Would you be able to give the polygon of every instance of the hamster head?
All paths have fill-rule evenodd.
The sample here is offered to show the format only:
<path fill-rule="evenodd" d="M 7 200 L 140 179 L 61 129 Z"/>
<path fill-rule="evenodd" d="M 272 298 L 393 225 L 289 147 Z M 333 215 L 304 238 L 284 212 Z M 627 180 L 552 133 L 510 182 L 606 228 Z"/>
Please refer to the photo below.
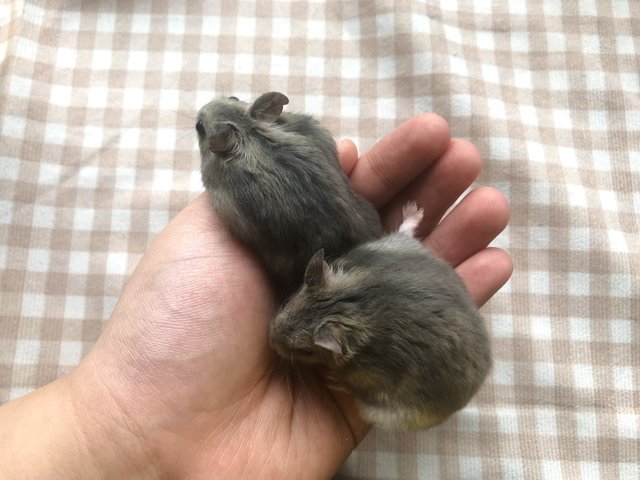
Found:
<path fill-rule="evenodd" d="M 279 92 L 269 92 L 260 96 L 251 104 L 240 101 L 235 97 L 214 100 L 206 105 L 199 111 L 196 126 L 199 141 L 199 145 L 203 161 L 212 153 L 224 156 L 233 152 L 251 148 L 250 143 L 258 129 L 267 127 L 278 119 L 283 110 L 283 106 L 289 103 L 288 97 Z"/>
<path fill-rule="evenodd" d="M 292 359 L 311 364 L 321 364 L 334 369 L 338 369 L 346 364 L 357 355 L 359 349 L 367 343 L 368 336 L 362 327 L 364 319 L 360 311 L 357 293 L 357 279 L 347 277 L 339 272 L 334 271 L 324 260 L 324 250 L 319 250 L 309 261 L 305 272 L 303 285 L 285 304 L 271 324 L 270 341 L 273 348 L 285 359 Z"/>

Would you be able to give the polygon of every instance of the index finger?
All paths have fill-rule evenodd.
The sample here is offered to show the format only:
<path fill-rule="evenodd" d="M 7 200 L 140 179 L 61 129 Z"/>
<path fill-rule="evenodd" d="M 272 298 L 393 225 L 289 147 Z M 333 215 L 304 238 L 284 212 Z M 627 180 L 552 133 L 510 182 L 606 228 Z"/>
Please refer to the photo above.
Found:
<path fill-rule="evenodd" d="M 351 182 L 354 190 L 373 203 L 376 208 L 380 208 L 430 166 L 446 149 L 450 142 L 450 133 L 449 126 L 443 118 L 433 113 L 428 113 L 413 117 L 402 124 L 384 137 L 367 152 L 359 158 L 350 175 Z"/>

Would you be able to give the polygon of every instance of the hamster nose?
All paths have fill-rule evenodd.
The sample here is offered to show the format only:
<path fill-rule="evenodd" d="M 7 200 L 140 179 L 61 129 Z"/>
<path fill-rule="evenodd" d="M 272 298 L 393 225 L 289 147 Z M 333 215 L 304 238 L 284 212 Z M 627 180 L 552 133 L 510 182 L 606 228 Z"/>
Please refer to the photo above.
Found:
<path fill-rule="evenodd" d="M 203 123 L 201 120 L 198 120 L 197 124 L 196 122 L 196 129 L 199 135 L 203 137 L 207 136 L 206 135 L 206 131 Z"/>

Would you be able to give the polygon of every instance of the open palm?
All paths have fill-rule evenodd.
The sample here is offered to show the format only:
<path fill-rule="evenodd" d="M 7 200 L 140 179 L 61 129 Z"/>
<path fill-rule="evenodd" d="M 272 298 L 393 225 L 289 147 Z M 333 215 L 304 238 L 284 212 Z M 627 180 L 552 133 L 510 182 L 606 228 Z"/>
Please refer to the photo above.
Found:
<path fill-rule="evenodd" d="M 93 385 L 117 412 L 122 426 L 133 434 L 155 468 L 172 478 L 328 478 L 334 473 L 369 429 L 358 417 L 349 397 L 328 390 L 313 370 L 293 370 L 280 363 L 268 346 L 268 328 L 277 306 L 258 258 L 230 236 L 212 210 L 205 195 L 201 195 L 172 221 L 145 254 L 126 287 L 107 326 L 94 349 L 71 376 L 78 389 Z M 490 188 L 473 190 L 441 223 L 441 217 L 480 172 L 481 160 L 477 150 L 466 141 L 450 140 L 448 126 L 436 115 L 423 115 L 407 121 L 360 158 L 350 142 L 341 145 L 341 162 L 355 189 L 376 205 L 389 227 L 398 221 L 402 205 L 411 197 L 426 210 L 421 230 L 425 235 L 425 245 L 454 265 L 479 305 L 494 294 L 511 274 L 511 258 L 503 251 L 486 247 L 508 222 L 509 210 L 503 195 Z"/>

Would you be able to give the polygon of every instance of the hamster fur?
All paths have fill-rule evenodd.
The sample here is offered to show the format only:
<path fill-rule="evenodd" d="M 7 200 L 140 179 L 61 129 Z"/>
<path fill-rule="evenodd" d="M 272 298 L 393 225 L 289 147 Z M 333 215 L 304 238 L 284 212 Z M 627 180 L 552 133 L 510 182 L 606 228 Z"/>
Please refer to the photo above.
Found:
<path fill-rule="evenodd" d="M 301 284 L 307 262 L 316 251 L 323 247 L 327 257 L 338 255 L 363 242 L 377 238 L 383 234 L 379 216 L 372 205 L 354 192 L 340 166 L 335 142 L 328 131 L 309 115 L 281 112 L 288 99 L 282 93 L 270 92 L 262 95 L 251 105 L 233 98 L 213 100 L 199 111 L 196 127 L 199 139 L 202 180 L 216 212 L 233 235 L 258 253 L 284 295 L 291 293 Z"/>
<path fill-rule="evenodd" d="M 426 429 L 438 424 L 466 405 L 482 384 L 491 366 L 490 342 L 482 319 L 462 281 L 449 265 L 429 252 L 409 234 L 403 231 L 366 243 L 327 263 L 320 251 L 311 258 L 305 273 L 303 285 L 284 306 L 273 321 L 270 334 L 270 343 L 282 357 L 325 367 L 329 377 L 355 396 L 360 414 L 367 421 L 382 428 L 400 430 Z"/>

